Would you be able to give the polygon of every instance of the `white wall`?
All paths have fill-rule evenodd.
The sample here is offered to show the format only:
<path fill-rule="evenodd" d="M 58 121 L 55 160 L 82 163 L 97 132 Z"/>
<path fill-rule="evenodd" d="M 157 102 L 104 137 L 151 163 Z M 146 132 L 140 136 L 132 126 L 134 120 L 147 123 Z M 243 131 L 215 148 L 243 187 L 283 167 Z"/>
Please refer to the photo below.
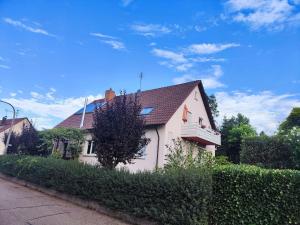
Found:
<path fill-rule="evenodd" d="M 206 127 L 211 128 L 211 124 L 208 117 L 200 92 L 198 87 L 195 87 L 193 91 L 191 93 L 181 105 L 167 123 L 165 127 L 166 131 L 166 136 L 165 145 L 169 145 L 172 143 L 172 139 L 176 138 L 181 136 L 181 128 L 184 123 L 182 119 L 182 117 L 184 109 L 184 105 L 187 105 L 188 109 L 192 114 L 191 115 L 191 122 L 196 122 L 198 123 L 200 117 L 203 119 L 202 124 L 206 125 Z M 207 145 L 206 148 L 208 151 L 212 152 L 213 156 L 215 153 L 215 146 L 213 145 Z M 166 147 L 164 150 L 165 151 L 165 155 L 168 154 Z"/>
<path fill-rule="evenodd" d="M 13 129 L 12 129 L 14 133 L 19 134 L 22 132 L 24 124 L 25 125 L 30 125 L 29 121 L 26 119 L 23 120 L 13 126 Z M 4 154 L 5 146 L 4 140 L 5 134 L 9 132 L 9 129 L 6 130 L 0 133 L 0 155 L 3 155 Z"/>
<path fill-rule="evenodd" d="M 134 172 L 146 170 L 155 170 L 156 161 L 157 153 L 157 145 L 158 137 L 155 129 L 147 129 L 146 134 L 145 132 L 145 137 L 150 139 L 150 141 L 145 150 L 145 156 L 140 159 L 136 159 L 132 161 L 132 164 L 126 164 L 128 165 L 120 164 L 119 164 L 117 168 L 121 169 L 126 169 L 132 172 Z M 87 142 L 85 142 L 83 146 L 83 150 L 82 153 L 79 158 L 80 161 L 86 163 L 93 165 L 99 164 L 97 160 L 96 155 L 87 155 Z M 160 145 L 158 149 L 163 150 L 164 146 L 164 142 L 165 136 L 164 128 L 163 126 L 157 129 L 160 137 Z M 163 155 L 164 151 L 159 151 L 159 159 L 158 164 L 161 168 L 163 161 L 162 163 Z M 91 136 L 90 134 L 86 134 L 85 139 L 87 140 L 91 140 Z"/>

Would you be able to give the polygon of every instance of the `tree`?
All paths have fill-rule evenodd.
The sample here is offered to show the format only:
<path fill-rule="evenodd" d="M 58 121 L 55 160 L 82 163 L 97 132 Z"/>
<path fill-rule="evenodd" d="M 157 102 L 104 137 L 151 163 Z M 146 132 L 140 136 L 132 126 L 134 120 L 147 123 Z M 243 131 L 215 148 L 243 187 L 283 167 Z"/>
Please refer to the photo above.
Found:
<path fill-rule="evenodd" d="M 94 113 L 93 135 L 97 157 L 99 162 L 104 168 L 113 169 L 120 163 L 126 164 L 131 163 L 133 159 L 140 158 L 143 154 L 143 148 L 149 143 L 149 139 L 145 138 L 145 126 L 144 117 L 140 115 L 141 109 L 138 99 L 138 94 L 132 95 L 128 95 L 124 92 L 121 92 L 120 96 L 115 97 L 112 101 L 106 103 L 104 107 L 98 107 Z"/>
<path fill-rule="evenodd" d="M 47 152 L 54 153 L 59 153 L 61 154 L 61 158 L 66 159 L 72 158 L 73 159 L 78 158 L 82 150 L 82 144 L 84 140 L 84 135 L 82 130 L 75 128 L 68 128 L 60 127 L 42 131 L 41 130 L 39 134 L 41 141 L 40 148 Z"/>
<path fill-rule="evenodd" d="M 291 112 L 284 122 L 281 123 L 279 127 L 279 131 L 284 132 L 290 130 L 294 127 L 300 127 L 300 107 L 294 107 Z"/>
<path fill-rule="evenodd" d="M 250 125 L 250 122 L 248 118 L 239 113 L 236 117 L 234 116 L 233 116 L 229 119 L 225 118 L 223 119 L 223 123 L 221 127 L 221 136 L 222 144 L 218 149 L 216 153 L 218 154 L 216 155 L 226 155 L 231 162 L 235 163 L 239 163 L 240 161 L 239 156 L 240 158 L 241 144 L 243 139 L 250 136 L 255 136 L 256 132 L 254 128 Z"/>
<path fill-rule="evenodd" d="M 215 95 L 211 94 L 213 95 L 207 96 L 207 97 L 210 109 L 211 109 L 212 114 L 215 120 L 219 115 L 218 106 L 217 101 Z"/>
<path fill-rule="evenodd" d="M 37 130 L 33 127 L 35 126 L 31 125 L 25 126 L 24 126 L 21 133 L 20 134 L 12 133 L 12 135 L 10 141 L 11 146 L 9 146 L 7 153 L 10 154 L 16 154 L 37 155 L 43 155 L 43 152 L 39 150 L 40 140 Z M 5 143 L 7 139 L 7 135 L 6 133 L 4 140 Z"/>

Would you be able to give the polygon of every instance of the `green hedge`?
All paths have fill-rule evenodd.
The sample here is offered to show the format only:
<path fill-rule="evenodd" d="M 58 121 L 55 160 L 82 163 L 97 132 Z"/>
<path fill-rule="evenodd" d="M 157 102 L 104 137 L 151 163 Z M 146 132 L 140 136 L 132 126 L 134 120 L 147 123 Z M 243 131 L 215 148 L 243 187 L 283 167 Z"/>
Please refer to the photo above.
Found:
<path fill-rule="evenodd" d="M 122 171 L 111 171 L 99 169 L 74 162 L 48 158 L 11 156 L 0 156 L 0 172 L 23 179 L 42 186 L 47 187 L 85 199 L 94 200 L 108 207 L 157 221 L 161 224 L 190 225 L 207 224 L 208 217 L 207 206 L 210 200 L 210 225 L 300 225 L 300 171 L 290 170 L 272 170 L 251 166 L 243 166 L 233 165 L 215 167 L 211 176 L 210 171 L 198 170 L 187 170 L 164 174 L 160 173 L 144 173 L 132 174 Z M 213 195 L 210 199 L 211 178 L 213 186 Z"/>
<path fill-rule="evenodd" d="M 241 146 L 241 163 L 249 164 L 254 165 L 261 166 L 266 168 L 283 169 L 288 169 L 295 168 L 295 163 L 293 159 L 293 146 L 287 142 L 285 138 L 281 136 L 258 136 L 246 138 L 243 142 Z"/>
<path fill-rule="evenodd" d="M 0 156 L 0 172 L 23 179 L 27 181 L 65 193 L 77 196 L 84 199 L 94 200 L 105 206 L 132 214 L 141 217 L 143 217 L 157 221 L 161 224 L 189 225 L 196 224 L 207 224 L 208 216 L 208 207 L 206 207 L 209 201 L 211 190 L 211 177 L 209 171 L 202 170 L 203 173 L 199 173 L 199 170 L 192 170 L 166 174 L 158 173 L 144 173 L 130 174 L 124 171 L 110 171 L 101 169 L 71 161 L 66 161 L 58 159 L 48 158 L 16 156 Z"/>
<path fill-rule="evenodd" d="M 213 175 L 213 193 L 211 217 L 211 224 L 216 225 L 286 225 L 291 224 L 296 225 L 300 225 L 300 171 L 290 170 L 269 170 L 251 166 L 234 166 L 222 166 L 214 170 Z"/>

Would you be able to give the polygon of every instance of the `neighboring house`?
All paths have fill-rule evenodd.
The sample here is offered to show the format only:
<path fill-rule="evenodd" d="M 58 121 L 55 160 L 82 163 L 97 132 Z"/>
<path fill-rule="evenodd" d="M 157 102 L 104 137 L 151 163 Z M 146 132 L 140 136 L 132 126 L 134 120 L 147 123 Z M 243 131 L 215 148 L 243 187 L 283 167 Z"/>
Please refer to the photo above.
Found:
<path fill-rule="evenodd" d="M 124 166 L 131 171 L 144 170 L 152 170 L 158 167 L 164 167 L 166 153 L 168 154 L 166 146 L 172 144 L 172 139 L 181 138 L 198 144 L 209 151 L 214 155 L 216 146 L 221 144 L 221 136 L 216 128 L 204 89 L 201 81 L 195 81 L 187 83 L 144 91 L 140 92 L 140 102 L 142 106 L 142 110 L 141 114 L 145 116 L 145 120 L 147 128 L 145 136 L 151 140 L 144 150 L 145 154 L 142 158 L 134 160 L 134 163 Z M 104 99 L 97 100 L 87 105 L 84 117 L 84 123 L 82 129 L 86 130 L 86 139 L 80 159 L 81 161 L 92 164 L 97 164 L 97 159 L 94 151 L 91 130 L 93 126 L 93 112 L 96 106 L 100 106 L 106 102 L 112 100 L 115 96 L 115 92 L 110 89 L 106 91 Z M 79 128 L 83 115 L 83 108 L 59 124 L 55 127 L 62 127 Z M 118 167 L 123 167 L 123 164 Z"/>
<path fill-rule="evenodd" d="M 0 155 L 2 155 L 4 154 L 5 146 L 4 140 L 5 134 L 9 132 L 11 125 L 12 127 L 12 131 L 17 134 L 20 134 L 22 131 L 24 126 L 29 126 L 30 124 L 30 120 L 29 122 L 28 118 L 15 118 L 12 125 L 12 119 L 8 119 L 5 117 L 3 117 L 1 121 L 0 119 Z"/>

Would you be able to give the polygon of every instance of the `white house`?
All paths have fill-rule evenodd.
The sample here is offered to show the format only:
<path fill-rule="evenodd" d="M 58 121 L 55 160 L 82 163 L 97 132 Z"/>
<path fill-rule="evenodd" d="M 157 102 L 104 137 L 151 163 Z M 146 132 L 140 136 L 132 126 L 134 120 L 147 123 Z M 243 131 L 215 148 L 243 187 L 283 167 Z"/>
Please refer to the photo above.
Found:
<path fill-rule="evenodd" d="M 143 108 L 141 113 L 145 116 L 147 130 L 145 136 L 151 140 L 146 147 L 144 157 L 134 160 L 134 164 L 125 165 L 125 167 L 131 171 L 146 170 L 153 170 L 157 167 L 163 167 L 165 161 L 165 157 L 168 152 L 166 145 L 170 145 L 173 139 L 180 138 L 197 143 L 198 144 L 209 151 L 214 155 L 216 146 L 221 144 L 221 135 L 217 131 L 201 80 L 191 82 L 139 92 L 140 94 L 140 102 Z M 115 92 L 111 89 L 106 91 L 104 99 L 97 100 L 87 105 L 84 117 L 84 123 L 82 128 L 86 131 L 86 139 L 80 159 L 81 161 L 92 164 L 96 164 L 97 160 L 94 153 L 92 136 L 90 135 L 93 124 L 93 112 L 96 106 L 100 106 L 106 102 L 112 100 L 115 96 Z M 66 127 L 79 128 L 83 114 L 83 108 L 59 124 L 55 127 Z M 119 166 L 124 168 L 124 165 Z"/>
<path fill-rule="evenodd" d="M 20 134 L 23 130 L 24 125 L 25 126 L 29 126 L 30 125 L 30 121 L 26 118 L 17 118 L 12 121 L 12 119 L 8 119 L 5 117 L 3 117 L 1 121 L 0 119 L 0 155 L 2 155 L 4 154 L 5 146 L 4 140 L 5 134 L 9 132 L 10 128 L 11 127 L 12 127 L 12 131 L 16 134 Z"/>

